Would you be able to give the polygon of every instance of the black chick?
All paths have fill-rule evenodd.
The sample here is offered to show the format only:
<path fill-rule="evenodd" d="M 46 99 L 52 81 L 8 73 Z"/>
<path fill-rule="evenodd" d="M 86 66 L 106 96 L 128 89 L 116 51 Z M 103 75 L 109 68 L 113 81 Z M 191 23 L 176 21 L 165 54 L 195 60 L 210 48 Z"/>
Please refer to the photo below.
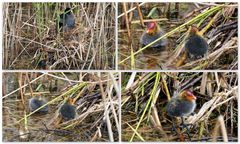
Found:
<path fill-rule="evenodd" d="M 178 96 L 173 98 L 168 102 L 167 107 L 167 112 L 169 116 L 174 117 L 181 117 L 190 115 L 195 109 L 196 105 L 196 98 L 191 91 L 187 90 L 183 90 Z"/>
<path fill-rule="evenodd" d="M 209 46 L 207 42 L 202 36 L 199 32 L 197 28 L 198 27 L 192 26 L 191 29 L 190 34 L 185 44 L 185 48 L 187 52 L 189 58 L 197 59 L 201 58 L 207 53 L 208 49 Z"/>
<path fill-rule="evenodd" d="M 76 114 L 76 107 L 71 103 L 73 102 L 71 98 L 70 100 L 67 101 L 69 102 L 65 102 L 60 108 L 59 112 L 63 119 L 67 121 L 75 118 Z"/>
<path fill-rule="evenodd" d="M 47 103 L 46 102 L 45 100 L 42 100 L 38 98 L 34 97 L 35 98 L 31 98 L 29 101 L 29 108 L 31 112 L 35 111 L 36 110 Z M 43 114 L 44 114 L 48 113 L 49 107 L 48 109 L 48 105 L 45 106 L 37 111 L 36 113 Z"/>
<path fill-rule="evenodd" d="M 40 60 L 38 64 L 37 65 L 38 68 L 41 69 L 47 69 L 47 64 L 46 60 Z"/>
<path fill-rule="evenodd" d="M 71 10 L 71 8 L 66 8 L 64 12 L 65 13 L 60 14 L 60 15 L 57 19 L 56 28 L 57 32 L 65 30 L 63 31 L 66 31 L 70 29 L 74 28 L 75 24 L 75 18 Z"/>
<path fill-rule="evenodd" d="M 149 22 L 147 26 L 147 30 L 143 33 L 140 39 L 140 43 L 142 44 L 142 47 L 144 47 L 149 44 L 161 37 L 165 34 L 163 30 L 161 29 L 160 28 L 158 24 L 156 23 L 158 22 Z M 163 38 L 165 39 L 162 39 L 156 42 L 150 46 L 150 48 L 163 49 L 167 44 L 167 39 Z"/>
<path fill-rule="evenodd" d="M 186 116 L 190 115 L 195 110 L 196 106 L 196 96 L 194 96 L 192 92 L 188 90 L 184 90 L 177 96 L 172 98 L 168 103 L 166 108 L 167 112 L 168 115 L 172 117 L 181 117 L 182 121 L 182 122 L 181 126 L 185 127 L 187 129 L 187 133 L 190 140 L 191 140 L 190 133 L 189 135 L 189 130 L 186 124 L 184 124 L 184 122 L 183 117 Z M 173 123 L 173 129 L 177 129 L 175 127 L 175 123 Z"/>

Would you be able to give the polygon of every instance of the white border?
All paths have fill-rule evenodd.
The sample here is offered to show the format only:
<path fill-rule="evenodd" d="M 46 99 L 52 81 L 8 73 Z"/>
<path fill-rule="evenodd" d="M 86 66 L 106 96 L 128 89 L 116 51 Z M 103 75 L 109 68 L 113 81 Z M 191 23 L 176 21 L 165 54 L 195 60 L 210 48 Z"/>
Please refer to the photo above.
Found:
<path fill-rule="evenodd" d="M 0 10 L 1 8 L 0 15 L 0 32 L 1 38 L 0 42 L 1 48 L 0 68 L 1 66 L 0 73 L 0 80 L 2 83 L 2 73 L 5 72 L 38 72 L 42 71 L 49 72 L 119 72 L 119 81 L 121 84 L 121 72 L 237 72 L 238 74 L 238 83 L 240 82 L 239 73 L 240 75 L 239 66 L 240 57 L 239 44 L 238 47 L 238 70 L 118 70 L 118 52 L 116 47 L 116 59 L 115 62 L 116 62 L 116 66 L 114 70 L 2 70 L 2 66 L 3 48 L 2 50 L 3 44 L 2 39 L 3 33 L 2 29 L 3 23 L 2 16 L 3 18 L 2 11 L 2 6 L 3 2 L 116 2 L 116 16 L 117 14 L 118 2 L 137 2 L 133 0 L 132 1 L 126 0 L 74 0 L 69 1 L 65 0 L 30 0 L 32 1 L 24 0 L 3 0 L 0 4 Z M 145 0 L 141 0 L 141 2 L 194 2 L 194 0 L 166 0 L 168 1 L 162 0 L 150 0 L 152 1 Z M 197 2 L 237 2 L 239 1 L 237 0 L 200 0 Z M 117 48 L 118 46 L 118 33 L 117 31 L 118 21 L 116 17 L 115 24 L 115 36 L 116 40 L 115 41 L 116 46 Z M 2 121 L 2 98 L 1 101 L 0 108 L 1 106 L 0 115 Z M 239 122 L 238 123 L 238 140 L 239 138 L 240 134 Z M 121 142 L 121 133 L 119 138 L 120 142 L 114 142 L 117 143 L 129 143 L 127 142 Z M 0 129 L 1 127 L 0 134 L 0 135 L 2 139 L 2 124 L 1 122 Z M 240 13 L 238 9 L 238 25 L 240 21 L 239 17 Z M 119 119 L 121 119 L 121 109 L 119 109 Z M 146 142 L 143 144 L 152 143 L 162 143 L 160 142 Z M 92 143 L 90 142 L 71 142 L 74 143 Z M 121 107 L 121 98 L 119 98 L 119 103 Z M 240 33 L 239 30 L 239 25 L 238 27 L 238 37 Z M 1 85 L 0 92 L 2 95 L 2 87 Z M 54 143 L 52 142 L 42 142 L 45 143 Z M 105 143 L 103 142 L 93 142 L 96 143 Z M 175 142 L 165 142 L 168 143 L 177 143 Z M 65 142 L 57 142 L 60 143 L 67 143 Z M 238 89 L 238 91 L 238 96 L 240 93 Z M 240 107 L 238 104 L 238 111 Z M 238 8 L 240 4 L 238 2 L 238 6 Z M 237 114 L 240 114 L 239 110 Z M 120 122 L 120 128 L 121 126 L 121 120 Z M 19 142 L 13 142 L 16 143 L 21 143 Z M 239 41 L 239 36 L 238 38 L 238 43 Z M 239 121 L 239 117 L 238 116 L 238 121 Z M 121 86 L 120 84 L 120 88 L 121 90 Z M 1 139 L 1 143 L 3 143 Z M 141 142 L 137 142 L 135 143 L 139 143 Z"/>

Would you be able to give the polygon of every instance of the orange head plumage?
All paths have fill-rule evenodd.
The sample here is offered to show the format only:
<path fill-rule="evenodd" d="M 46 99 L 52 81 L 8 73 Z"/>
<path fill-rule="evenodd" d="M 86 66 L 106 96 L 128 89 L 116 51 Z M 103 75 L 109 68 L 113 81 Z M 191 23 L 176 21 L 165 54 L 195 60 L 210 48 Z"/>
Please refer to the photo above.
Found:
<path fill-rule="evenodd" d="M 158 22 L 149 22 L 147 26 L 147 30 L 146 33 L 150 35 L 153 35 L 158 32 L 159 27 L 157 23 Z"/>
<path fill-rule="evenodd" d="M 197 27 L 197 26 L 192 25 L 190 28 L 190 34 L 193 34 L 200 35 L 200 33 Z"/>
<path fill-rule="evenodd" d="M 180 98 L 185 100 L 193 102 L 194 101 L 197 99 L 196 96 L 194 96 L 192 92 L 189 90 L 185 90 L 181 92 L 179 96 L 180 96 Z"/>
<path fill-rule="evenodd" d="M 67 97 L 66 103 L 71 104 L 69 105 L 74 105 L 74 99 L 70 97 L 68 99 Z"/>

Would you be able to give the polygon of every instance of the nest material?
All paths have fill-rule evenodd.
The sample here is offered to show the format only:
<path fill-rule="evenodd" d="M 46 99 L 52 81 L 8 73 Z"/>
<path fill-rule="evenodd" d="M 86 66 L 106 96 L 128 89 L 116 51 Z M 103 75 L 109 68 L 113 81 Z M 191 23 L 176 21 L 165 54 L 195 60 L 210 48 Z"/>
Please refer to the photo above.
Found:
<path fill-rule="evenodd" d="M 3 14 L 4 24 L 3 32 L 4 54 L 3 65 L 4 69 L 114 69 L 115 65 L 115 11 L 115 3 L 3 3 Z M 59 34 L 56 33 L 56 20 L 57 16 L 64 12 L 66 5 L 72 8 L 76 21 L 75 28 L 70 31 Z M 42 67 L 37 64 L 42 60 L 46 61 L 47 67 Z"/>
<path fill-rule="evenodd" d="M 3 106 L 3 141 L 7 142 L 12 141 L 25 141 L 38 142 L 42 141 L 49 142 L 49 141 L 56 142 L 73 141 L 71 142 L 88 141 L 119 141 L 119 117 L 118 112 L 119 108 L 118 103 L 118 74 L 101 73 L 100 76 L 95 73 L 50 73 L 46 74 L 36 73 L 5 73 L 4 83 L 7 86 L 3 88 L 4 93 Z M 30 112 L 28 105 L 28 100 L 33 96 L 40 96 L 45 98 L 49 107 L 48 113 L 40 115 L 35 112 Z M 62 119 L 59 114 L 59 107 L 70 97 L 73 99 L 77 114 L 74 120 L 66 120 Z M 59 88 L 55 91 L 49 90 L 55 87 Z M 53 82 L 58 79 L 58 82 Z M 19 86 L 18 80 L 21 84 Z M 29 79 L 29 84 L 27 81 Z"/>
<path fill-rule="evenodd" d="M 238 90 L 238 80 L 237 73 L 232 72 L 226 73 L 179 73 L 175 72 L 171 73 L 125 73 L 121 76 L 123 80 L 122 85 L 122 106 L 121 110 L 122 114 L 122 141 L 182 141 L 181 137 L 172 130 L 172 124 L 179 121 L 167 115 L 166 111 L 166 107 L 168 100 L 175 96 L 184 89 L 190 89 L 197 98 L 197 106 L 193 115 L 185 118 L 185 123 L 193 125 L 190 128 L 190 134 L 192 141 L 223 141 L 225 137 L 230 141 L 237 141 L 238 133 L 237 124 L 238 126 L 238 104 L 237 100 Z M 219 119 L 222 114 L 223 120 L 223 127 L 226 131 L 214 128 L 219 125 Z M 185 141 L 189 141 L 185 129 L 180 132 L 185 137 Z M 225 132 L 226 136 L 223 136 L 223 132 Z M 137 131 L 137 135 L 133 133 Z"/>
<path fill-rule="evenodd" d="M 238 35 L 237 25 L 238 26 L 237 18 L 238 8 L 236 3 L 222 3 L 214 4 L 202 3 L 198 4 L 194 3 L 142 3 L 140 7 L 143 17 L 138 12 L 136 7 L 134 10 L 131 9 L 133 5 L 128 4 L 128 10 L 131 10 L 128 15 L 130 28 L 128 31 L 124 25 L 126 25 L 124 12 L 120 4 L 119 9 L 118 25 L 119 29 L 119 41 L 118 45 L 119 49 L 119 65 L 120 69 L 194 69 L 237 69 L 238 63 L 237 47 Z M 203 36 L 208 42 L 210 46 L 206 57 L 189 61 L 185 60 L 181 66 L 176 66 L 178 62 L 182 57 L 182 52 L 184 52 L 185 37 L 188 35 L 188 26 L 193 24 L 197 25 L 200 31 L 204 32 Z M 143 21 L 157 21 L 162 29 L 166 32 L 166 36 L 169 42 L 165 51 L 156 55 L 156 51 L 151 53 L 151 46 L 142 49 L 140 43 L 140 38 L 146 27 L 141 27 L 141 17 Z M 220 8 L 211 14 L 210 10 L 217 8 Z M 131 39 L 127 34 L 130 32 Z M 199 16 L 205 13 L 205 16 Z M 148 17 L 151 13 L 152 17 Z M 128 50 L 132 48 L 132 51 Z"/>

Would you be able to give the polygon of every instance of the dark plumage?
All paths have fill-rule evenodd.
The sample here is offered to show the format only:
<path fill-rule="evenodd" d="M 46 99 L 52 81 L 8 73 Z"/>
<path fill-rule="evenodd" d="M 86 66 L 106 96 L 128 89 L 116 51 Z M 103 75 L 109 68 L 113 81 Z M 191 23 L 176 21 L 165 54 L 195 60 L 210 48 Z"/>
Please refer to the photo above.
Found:
<path fill-rule="evenodd" d="M 185 44 L 185 47 L 189 57 L 192 58 L 197 59 L 203 57 L 207 52 L 209 46 L 207 42 L 199 33 L 198 29 L 196 27 L 192 26 L 191 29 L 190 35 L 187 40 Z"/>
<path fill-rule="evenodd" d="M 172 117 L 181 117 L 190 115 L 194 110 L 196 106 L 196 97 L 188 90 L 184 90 L 184 91 L 180 93 L 181 94 L 176 97 L 174 97 L 168 102 L 167 107 L 167 114 Z"/>
<path fill-rule="evenodd" d="M 47 64 L 46 60 L 40 60 L 37 66 L 39 69 L 46 69 L 47 68 Z"/>
<path fill-rule="evenodd" d="M 41 100 L 37 98 L 31 98 L 29 101 L 29 107 L 31 112 L 35 111 L 36 110 L 47 103 L 46 102 L 45 100 Z M 48 113 L 49 107 L 48 109 L 48 105 L 46 105 L 46 106 L 42 108 L 35 113 L 39 113 L 44 114 Z"/>
<path fill-rule="evenodd" d="M 143 33 L 140 39 L 140 43 L 142 44 L 142 48 L 143 47 L 149 44 L 159 38 L 165 34 L 163 30 L 161 30 L 156 22 L 149 22 L 147 26 L 147 30 Z M 163 48 L 167 45 L 167 41 L 164 37 L 164 39 L 162 39 L 151 45 L 150 48 Z"/>
<path fill-rule="evenodd" d="M 186 116 L 190 115 L 195 110 L 196 104 L 196 98 L 192 93 L 192 92 L 188 90 L 185 90 L 180 93 L 180 94 L 175 97 L 174 97 L 168 102 L 166 110 L 167 110 L 167 114 L 172 117 L 181 117 L 182 121 L 182 127 L 187 129 L 187 133 L 190 140 L 191 140 L 190 133 L 189 134 L 189 129 L 185 123 L 184 125 L 184 122 L 183 117 Z M 174 128 L 177 133 L 178 131 L 175 126 L 175 124 L 173 121 L 173 130 Z"/>
<path fill-rule="evenodd" d="M 56 32 L 64 30 L 65 31 L 69 30 L 70 29 L 74 28 L 75 24 L 75 18 L 71 10 L 71 8 L 66 8 L 64 13 L 60 14 L 60 15 L 57 19 L 56 30 L 58 31 Z"/>
<path fill-rule="evenodd" d="M 70 104 L 66 103 L 64 104 L 60 107 L 60 114 L 64 120 L 70 120 L 75 118 L 76 114 L 76 107 Z"/>

